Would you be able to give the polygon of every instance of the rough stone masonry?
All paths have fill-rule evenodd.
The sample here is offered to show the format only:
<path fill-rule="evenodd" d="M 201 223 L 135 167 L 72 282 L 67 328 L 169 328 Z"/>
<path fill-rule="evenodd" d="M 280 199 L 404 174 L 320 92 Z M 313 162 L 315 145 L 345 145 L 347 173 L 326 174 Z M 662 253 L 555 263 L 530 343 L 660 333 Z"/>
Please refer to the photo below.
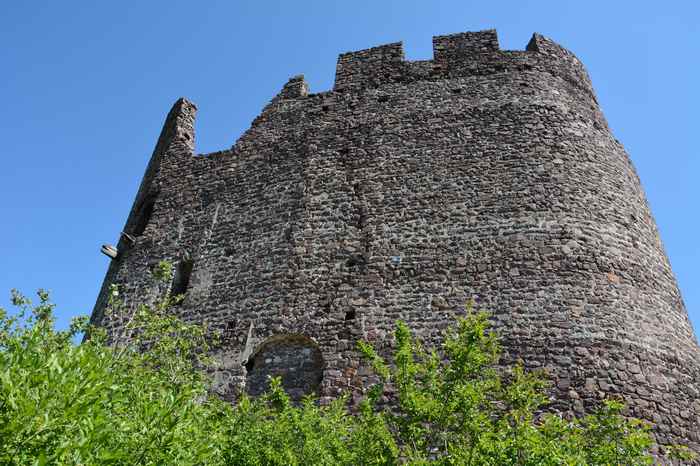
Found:
<path fill-rule="evenodd" d="M 386 351 L 396 319 L 403 319 L 427 344 L 439 344 L 441 333 L 470 298 L 493 313 L 493 321 L 504 342 L 506 364 L 522 358 L 529 367 L 547 368 L 554 382 L 555 409 L 579 415 L 610 395 L 623 395 L 633 415 L 653 422 L 659 443 L 685 443 L 700 454 L 700 350 L 638 177 L 622 145 L 611 134 L 584 67 L 571 52 L 535 33 L 525 51 L 500 51 L 495 30 L 434 37 L 434 60 L 405 61 L 401 42 L 339 55 L 333 91 L 311 94 L 302 75 L 290 79 L 230 150 L 194 155 L 195 104 L 180 98 L 169 113 L 132 208 L 91 319 L 114 332 L 128 316 L 104 317 L 109 285 L 118 284 L 128 305 L 145 301 L 158 292 L 149 270 L 163 258 L 177 264 L 172 289 L 187 296 L 177 309 L 186 320 L 206 322 L 224 335 L 218 354 L 224 362 L 216 377 L 219 392 L 231 399 L 241 390 L 260 394 L 270 374 L 279 375 L 294 398 L 313 391 L 327 399 L 347 390 L 359 392 L 367 375 L 355 345 L 362 338 Z"/>

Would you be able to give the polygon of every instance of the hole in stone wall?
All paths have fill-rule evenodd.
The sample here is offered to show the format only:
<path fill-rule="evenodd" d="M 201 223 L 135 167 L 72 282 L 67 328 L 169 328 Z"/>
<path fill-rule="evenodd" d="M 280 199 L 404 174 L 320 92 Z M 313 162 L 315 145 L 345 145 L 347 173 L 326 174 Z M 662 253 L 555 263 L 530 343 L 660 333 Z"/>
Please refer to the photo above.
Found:
<path fill-rule="evenodd" d="M 251 358 L 247 360 L 244 365 L 247 374 L 251 374 L 254 368 L 254 360 L 255 359 Z"/>
<path fill-rule="evenodd" d="M 379 101 L 377 102 L 386 102 L 390 99 L 389 98 L 387 95 L 380 95 L 377 100 Z"/>
<path fill-rule="evenodd" d="M 190 259 L 184 259 L 179 262 L 174 274 L 171 290 L 171 295 L 176 296 L 185 294 L 189 285 L 191 274 L 193 267 L 193 261 Z"/>
<path fill-rule="evenodd" d="M 314 341 L 302 335 L 276 335 L 267 341 L 248 360 L 244 365 L 247 371 L 246 392 L 252 396 L 262 395 L 269 387 L 269 377 L 280 377 L 284 388 L 292 400 L 299 401 L 305 396 L 314 393 L 318 395 L 323 373 L 323 358 L 320 350 Z"/>
<path fill-rule="evenodd" d="M 361 254 L 351 254 L 349 258 L 346 261 L 346 266 L 348 267 L 361 266 L 366 264 L 367 262 L 366 258 Z"/>
<path fill-rule="evenodd" d="M 137 214 L 132 232 L 134 236 L 139 236 L 143 234 L 151 218 L 153 211 L 157 195 L 156 193 L 151 193 L 142 201 Z"/>
<path fill-rule="evenodd" d="M 345 317 L 344 319 L 346 322 L 349 321 L 355 320 L 356 316 L 356 312 L 353 308 L 352 310 L 350 310 L 345 313 Z"/>

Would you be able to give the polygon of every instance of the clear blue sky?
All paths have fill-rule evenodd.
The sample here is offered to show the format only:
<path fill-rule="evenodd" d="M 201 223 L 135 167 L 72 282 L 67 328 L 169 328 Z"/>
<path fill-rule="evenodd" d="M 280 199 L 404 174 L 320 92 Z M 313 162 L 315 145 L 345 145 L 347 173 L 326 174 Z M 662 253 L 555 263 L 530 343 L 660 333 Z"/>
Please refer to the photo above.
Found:
<path fill-rule="evenodd" d="M 109 261 L 98 251 L 101 243 L 116 243 L 167 112 L 177 97 L 186 96 L 198 105 L 197 152 L 207 152 L 228 148 L 290 76 L 304 72 L 314 92 L 329 90 L 333 79 L 337 53 L 403 40 L 408 59 L 430 59 L 432 35 L 497 28 L 502 49 L 523 49 L 534 31 L 545 34 L 576 53 L 590 72 L 599 100 L 616 137 L 624 144 L 637 167 L 695 328 L 700 331 L 700 239 L 700 199 L 698 143 L 700 96 L 700 3 L 694 0 L 654 2 L 634 1 L 362 1 L 160 1 L 82 2 L 77 1 L 5 1 L 0 8 L 0 148 L 1 154 L 0 182 L 0 306 L 8 307 L 11 287 L 30 293 L 40 287 L 51 289 L 63 327 L 71 316 L 90 313 Z"/>

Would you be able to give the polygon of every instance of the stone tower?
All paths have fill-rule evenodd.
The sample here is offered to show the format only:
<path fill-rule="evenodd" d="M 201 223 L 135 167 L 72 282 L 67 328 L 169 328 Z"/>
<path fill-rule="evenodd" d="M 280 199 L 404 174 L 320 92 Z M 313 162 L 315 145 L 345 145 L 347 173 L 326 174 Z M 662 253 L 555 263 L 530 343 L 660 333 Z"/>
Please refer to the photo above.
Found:
<path fill-rule="evenodd" d="M 659 443 L 682 442 L 700 452 L 700 350 L 639 181 L 625 149 L 612 135 L 599 107 L 587 73 L 575 55 L 536 33 L 524 51 L 500 51 L 495 30 L 434 37 L 433 61 L 405 61 L 401 42 L 339 55 L 333 91 L 311 94 L 302 76 L 291 78 L 230 150 L 194 155 L 194 104 L 180 98 L 171 110 L 147 168 L 94 311 L 92 322 L 114 330 L 124 318 L 106 319 L 103 314 L 109 284 L 119 284 L 128 304 L 143 301 L 155 292 L 149 269 L 162 258 L 175 262 L 177 271 L 172 287 L 186 296 L 178 311 L 187 319 L 206 322 L 225 336 L 220 351 L 225 365 L 216 375 L 222 395 L 232 397 L 238 389 L 260 394 L 269 374 L 278 374 L 294 397 L 313 391 L 327 398 L 361 386 L 365 372 L 355 349 L 357 340 L 365 339 L 386 350 L 396 319 L 403 319 L 428 344 L 438 344 L 443 329 L 470 298 L 489 311 L 505 345 L 506 363 L 521 357 L 531 367 L 547 367 L 554 381 L 555 407 L 579 415 L 608 395 L 623 395 L 635 416 L 654 422 Z"/>

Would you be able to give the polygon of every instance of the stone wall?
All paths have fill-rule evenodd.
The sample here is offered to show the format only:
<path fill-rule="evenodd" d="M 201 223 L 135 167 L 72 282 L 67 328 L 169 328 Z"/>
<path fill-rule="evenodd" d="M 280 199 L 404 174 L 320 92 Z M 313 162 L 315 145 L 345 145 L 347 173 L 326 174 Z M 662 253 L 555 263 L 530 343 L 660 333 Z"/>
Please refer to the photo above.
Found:
<path fill-rule="evenodd" d="M 168 117 L 126 225 L 136 242 L 121 239 L 93 315 L 92 321 L 113 329 L 122 319 L 102 319 L 107 285 L 118 283 L 129 304 L 151 298 L 156 292 L 148 271 L 158 260 L 192 261 L 192 272 L 180 311 L 185 318 L 205 322 L 225 335 L 218 353 L 224 363 L 217 377 L 223 396 L 262 386 L 255 371 L 269 362 L 268 373 L 283 370 L 263 345 L 281 335 L 300 335 L 312 342 L 303 348 L 287 345 L 271 351 L 290 367 L 307 364 L 301 378 L 289 380 L 299 393 L 318 390 L 325 399 L 361 387 L 366 373 L 355 347 L 360 338 L 387 350 L 396 319 L 403 319 L 427 344 L 439 344 L 442 331 L 470 298 L 489 311 L 506 347 L 505 363 L 523 358 L 530 367 L 546 368 L 554 380 L 555 409 L 580 415 L 605 396 L 622 395 L 630 405 L 631 414 L 653 422 L 660 443 L 684 442 L 700 452 L 700 351 L 641 186 L 625 149 L 612 135 L 599 108 L 587 72 L 573 54 L 536 33 L 524 51 L 501 51 L 494 30 L 435 37 L 433 61 L 405 61 L 400 43 L 339 55 L 334 90 L 311 95 L 302 76 L 293 77 L 230 150 L 193 156 L 195 106 L 181 98 Z M 318 347 L 320 360 L 293 353 Z M 145 210 L 149 214 L 142 232 L 137 231 Z M 316 363 L 323 365 L 320 386 L 317 381 Z"/>

